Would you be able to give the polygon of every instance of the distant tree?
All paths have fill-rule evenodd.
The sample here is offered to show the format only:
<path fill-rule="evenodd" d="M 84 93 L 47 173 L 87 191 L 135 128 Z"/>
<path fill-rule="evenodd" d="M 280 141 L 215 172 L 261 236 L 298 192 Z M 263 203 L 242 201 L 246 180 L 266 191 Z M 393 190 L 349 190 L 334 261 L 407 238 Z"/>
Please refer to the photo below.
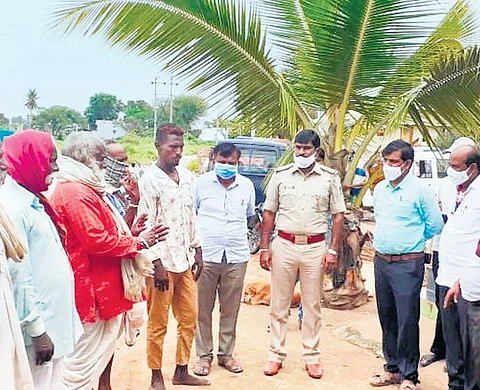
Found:
<path fill-rule="evenodd" d="M 192 124 L 198 119 L 206 114 L 208 107 L 206 100 L 198 96 L 179 96 L 174 98 L 173 105 L 173 122 L 188 131 L 191 130 Z"/>
<path fill-rule="evenodd" d="M 39 109 L 38 103 L 39 97 L 37 92 L 36 89 L 29 89 L 28 93 L 27 94 L 27 98 L 25 102 L 25 106 L 26 106 L 30 113 L 30 120 L 33 116 L 34 111 L 35 111 Z"/>
<path fill-rule="evenodd" d="M 9 119 L 2 113 L 0 113 L 0 128 L 7 129 L 11 126 L 9 126 L 10 122 Z"/>
<path fill-rule="evenodd" d="M 238 136 L 250 136 L 252 128 L 253 128 L 251 119 L 242 117 L 231 119 L 218 118 L 211 122 L 207 122 L 207 127 L 217 127 L 223 129 L 228 130 L 228 134 L 229 138 L 234 138 Z"/>
<path fill-rule="evenodd" d="M 153 111 L 153 107 L 142 99 L 137 101 L 128 101 L 125 107 L 124 111 L 125 115 L 124 120 L 126 127 L 127 131 L 136 133 L 140 135 L 146 135 L 148 129 L 150 129 L 150 133 L 153 126 L 153 120 L 154 116 Z"/>
<path fill-rule="evenodd" d="M 51 132 L 56 138 L 62 138 L 69 133 L 75 130 L 75 126 L 79 129 L 86 128 L 88 125 L 86 118 L 77 111 L 68 107 L 62 106 L 53 106 L 46 109 L 42 109 L 40 113 L 32 118 L 32 127 L 38 129 Z"/>
<path fill-rule="evenodd" d="M 20 129 L 21 131 L 26 126 L 27 122 L 22 116 L 11 117 L 11 124 L 13 129 L 16 130 Z"/>
<path fill-rule="evenodd" d="M 206 100 L 198 96 L 193 96 L 183 95 L 181 96 L 174 97 L 173 104 L 173 123 L 181 127 L 185 130 L 190 131 L 194 122 L 206 114 L 208 107 Z M 165 123 L 170 121 L 170 106 L 168 98 L 159 102 L 158 114 L 158 123 Z"/>
<path fill-rule="evenodd" d="M 123 105 L 121 101 L 114 95 L 103 93 L 98 93 L 90 98 L 90 103 L 85 111 L 85 115 L 88 120 L 90 127 L 95 127 L 96 120 L 115 120 L 118 118 L 118 114 L 123 110 Z"/>

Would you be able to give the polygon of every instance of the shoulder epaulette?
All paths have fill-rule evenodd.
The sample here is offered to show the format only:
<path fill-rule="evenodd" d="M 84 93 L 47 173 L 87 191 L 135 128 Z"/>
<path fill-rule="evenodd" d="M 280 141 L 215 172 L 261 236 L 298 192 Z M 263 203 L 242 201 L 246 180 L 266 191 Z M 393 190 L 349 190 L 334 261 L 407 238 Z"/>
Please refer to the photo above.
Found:
<path fill-rule="evenodd" d="M 276 168 L 275 171 L 276 172 L 280 172 L 285 171 L 293 167 L 294 164 L 293 163 L 289 163 L 291 164 L 284 165 Z"/>

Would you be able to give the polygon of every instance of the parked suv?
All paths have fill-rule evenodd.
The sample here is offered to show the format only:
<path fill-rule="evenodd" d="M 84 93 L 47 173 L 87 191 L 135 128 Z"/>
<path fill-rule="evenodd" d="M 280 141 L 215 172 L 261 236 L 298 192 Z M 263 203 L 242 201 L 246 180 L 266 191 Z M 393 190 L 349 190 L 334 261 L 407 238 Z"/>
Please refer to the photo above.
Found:
<path fill-rule="evenodd" d="M 265 196 L 262 186 L 263 181 L 271 169 L 273 169 L 280 158 L 287 148 L 286 143 L 278 141 L 261 138 L 243 137 L 236 137 L 238 138 L 219 141 L 219 143 L 225 143 L 227 142 L 235 144 L 241 151 L 241 155 L 239 167 L 239 173 L 248 178 L 253 182 L 255 188 L 256 198 L 256 205 L 264 202 Z M 209 162 L 208 170 L 213 169 L 213 161 Z"/>

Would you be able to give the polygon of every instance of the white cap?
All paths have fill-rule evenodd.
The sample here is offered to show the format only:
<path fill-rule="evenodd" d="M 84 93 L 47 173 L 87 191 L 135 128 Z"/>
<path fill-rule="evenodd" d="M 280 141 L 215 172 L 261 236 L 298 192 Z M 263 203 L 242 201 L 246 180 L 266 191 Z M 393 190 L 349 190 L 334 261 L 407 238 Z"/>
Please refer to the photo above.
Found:
<path fill-rule="evenodd" d="M 475 143 L 471 138 L 467 137 L 460 137 L 456 139 L 449 148 L 444 151 L 445 152 L 450 153 L 454 151 L 457 148 L 461 146 L 475 146 Z"/>

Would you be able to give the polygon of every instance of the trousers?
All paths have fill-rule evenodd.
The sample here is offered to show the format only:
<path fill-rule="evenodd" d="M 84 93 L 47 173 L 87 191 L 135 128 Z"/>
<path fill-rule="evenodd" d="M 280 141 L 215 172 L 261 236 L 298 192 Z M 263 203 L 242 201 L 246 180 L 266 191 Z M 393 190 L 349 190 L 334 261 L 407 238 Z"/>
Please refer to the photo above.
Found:
<path fill-rule="evenodd" d="M 321 323 L 321 297 L 323 289 L 323 272 L 322 263 L 327 251 L 326 241 L 308 245 L 298 245 L 277 236 L 272 243 L 271 297 L 270 316 L 270 325 L 271 337 L 269 353 L 269 361 L 282 362 L 286 356 L 286 341 L 288 320 L 294 289 L 298 275 L 300 282 L 300 286 L 304 316 L 302 329 L 303 357 L 306 364 L 318 364 L 320 360 L 320 352 L 319 348 Z"/>
<path fill-rule="evenodd" d="M 196 344 L 196 352 L 199 357 L 213 357 L 212 314 L 214 308 L 217 295 L 219 300 L 220 308 L 219 340 L 218 345 L 218 356 L 232 356 L 234 350 L 236 339 L 236 328 L 243 288 L 243 284 L 247 267 L 247 263 L 228 264 L 224 254 L 224 258 L 220 264 L 208 262 L 204 262 L 204 267 L 201 275 L 198 281 L 198 316 L 195 340 Z"/>
<path fill-rule="evenodd" d="M 163 359 L 163 346 L 168 324 L 169 312 L 171 307 L 175 318 L 177 322 L 177 337 L 176 364 L 183 366 L 188 364 L 189 360 L 194 336 L 197 317 L 197 308 L 196 285 L 191 271 L 188 270 L 182 273 L 176 273 L 168 272 L 169 282 L 169 290 L 165 291 L 160 291 L 154 287 L 153 279 L 149 277 L 147 288 L 147 304 L 148 316 L 147 341 L 147 362 L 150 369 L 161 370 Z"/>
<path fill-rule="evenodd" d="M 418 365 L 420 356 L 419 347 L 420 293 L 424 275 L 424 258 L 405 261 L 391 262 L 385 261 L 376 255 L 374 259 L 374 268 L 377 308 L 382 331 L 382 344 L 384 357 L 386 361 L 385 370 L 392 373 L 399 373 L 402 378 L 416 382 L 418 381 Z"/>

